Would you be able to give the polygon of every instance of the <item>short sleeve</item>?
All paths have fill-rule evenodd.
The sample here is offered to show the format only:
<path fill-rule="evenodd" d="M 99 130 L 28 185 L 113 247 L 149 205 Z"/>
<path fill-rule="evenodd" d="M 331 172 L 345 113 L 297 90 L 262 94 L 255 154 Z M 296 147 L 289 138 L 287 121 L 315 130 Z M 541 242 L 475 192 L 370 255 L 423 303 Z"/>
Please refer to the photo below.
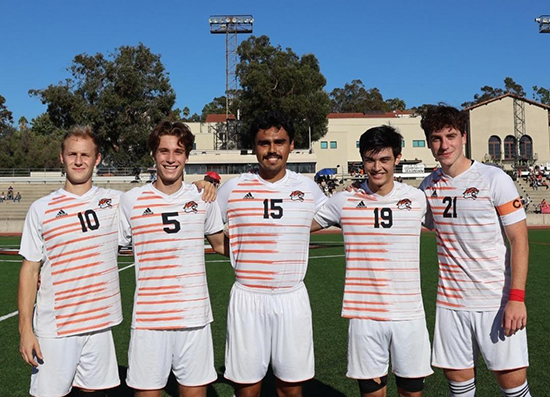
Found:
<path fill-rule="evenodd" d="M 222 220 L 225 224 L 228 220 L 226 212 L 227 210 L 227 205 L 230 194 L 235 187 L 237 186 L 239 178 L 233 178 L 222 185 L 218 191 L 217 200 L 216 199 L 221 214 Z"/>
<path fill-rule="evenodd" d="M 317 184 L 313 180 L 305 176 L 303 177 L 312 193 L 315 205 L 315 209 L 318 210 L 325 204 L 328 200 L 327 196 L 323 193 Z"/>
<path fill-rule="evenodd" d="M 133 197 L 132 191 L 122 194 L 120 199 L 119 212 L 118 237 L 119 242 L 118 243 L 119 246 L 126 246 L 130 244 L 132 240 L 132 234 L 130 221 L 133 204 L 132 196 Z"/>
<path fill-rule="evenodd" d="M 34 202 L 31 206 L 27 214 L 22 235 L 19 254 L 24 257 L 28 261 L 39 262 L 44 260 L 44 242 L 42 234 L 43 226 L 42 221 L 44 212 L 41 208 L 40 202 Z"/>
<path fill-rule="evenodd" d="M 351 193 L 345 192 L 339 192 L 330 198 L 326 200 L 322 207 L 318 210 L 314 217 L 314 219 L 321 227 L 326 228 L 330 226 L 337 225 L 341 225 L 341 215 L 342 209 L 346 201 L 350 197 Z"/>
<path fill-rule="evenodd" d="M 221 213 L 217 201 L 210 203 L 206 203 L 206 215 L 204 233 L 205 235 L 209 235 L 217 233 L 223 230 L 223 223 Z"/>
<path fill-rule="evenodd" d="M 516 188 L 511 178 L 507 174 L 498 169 L 489 179 L 491 194 L 494 205 L 504 226 L 507 226 L 521 221 L 527 218 Z"/>

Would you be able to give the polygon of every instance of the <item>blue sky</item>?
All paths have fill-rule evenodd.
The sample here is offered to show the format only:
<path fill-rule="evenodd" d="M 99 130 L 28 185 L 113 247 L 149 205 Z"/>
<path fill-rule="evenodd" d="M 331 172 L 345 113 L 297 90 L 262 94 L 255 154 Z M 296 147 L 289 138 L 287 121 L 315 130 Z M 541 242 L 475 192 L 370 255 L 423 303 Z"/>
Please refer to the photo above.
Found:
<path fill-rule="evenodd" d="M 483 85 L 503 86 L 504 77 L 511 76 L 525 88 L 530 99 L 533 84 L 550 88 L 550 34 L 539 34 L 534 18 L 550 12 L 549 0 L 518 1 L 504 0 L 388 0 L 384 1 L 362 0 L 197 1 L 169 0 L 7 0 L 2 3 L 0 15 L 0 36 L 2 40 L 0 63 L 0 90 L 16 122 L 21 115 L 31 119 L 46 110 L 39 100 L 28 96 L 28 90 L 48 87 L 70 76 L 66 70 L 76 54 L 107 53 L 122 45 L 135 45 L 141 41 L 161 56 L 177 95 L 176 106 L 200 113 L 203 106 L 216 96 L 223 95 L 225 87 L 225 46 L 223 36 L 209 34 L 208 17 L 213 14 L 252 14 L 255 18 L 254 35 L 269 35 L 273 44 L 289 47 L 299 54 L 314 53 L 327 80 L 327 92 L 354 79 L 361 79 L 367 88 L 378 87 L 385 98 L 400 97 L 409 107 L 442 101 L 457 106 L 473 97 Z"/>

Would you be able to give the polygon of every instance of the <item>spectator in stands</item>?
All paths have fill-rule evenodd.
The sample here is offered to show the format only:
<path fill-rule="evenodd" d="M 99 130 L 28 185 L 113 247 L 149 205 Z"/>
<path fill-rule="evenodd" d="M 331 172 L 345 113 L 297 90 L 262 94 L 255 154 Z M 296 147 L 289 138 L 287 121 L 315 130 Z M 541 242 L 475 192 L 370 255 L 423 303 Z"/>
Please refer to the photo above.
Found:
<path fill-rule="evenodd" d="M 16 202 L 20 203 L 21 201 L 21 196 L 20 192 L 17 192 L 14 198 L 14 202 Z"/>
<path fill-rule="evenodd" d="M 14 187 L 10 186 L 7 191 L 7 198 L 5 199 L 9 200 L 13 200 L 14 196 L 13 195 L 13 188 Z"/>
<path fill-rule="evenodd" d="M 6 198 L 5 194 L 3 191 L 0 196 L 0 203 L 2 203 Z"/>
<path fill-rule="evenodd" d="M 545 199 L 543 198 L 541 201 L 540 206 L 542 211 L 542 209 L 548 207 L 548 205 Z"/>

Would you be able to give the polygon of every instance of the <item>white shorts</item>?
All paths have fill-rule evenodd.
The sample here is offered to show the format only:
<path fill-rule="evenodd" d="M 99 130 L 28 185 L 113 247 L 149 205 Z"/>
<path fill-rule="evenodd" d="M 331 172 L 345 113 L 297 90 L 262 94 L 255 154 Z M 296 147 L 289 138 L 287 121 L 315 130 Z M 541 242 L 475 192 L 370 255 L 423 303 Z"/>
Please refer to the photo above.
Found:
<path fill-rule="evenodd" d="M 29 393 L 34 396 L 47 397 L 63 396 L 69 393 L 73 386 L 86 389 L 95 390 L 109 389 L 118 386 L 120 382 L 117 362 L 111 329 L 74 336 L 55 338 L 37 337 L 43 356 L 43 363 L 32 370 L 30 389 Z"/>
<path fill-rule="evenodd" d="M 396 376 L 407 378 L 419 378 L 428 376 L 433 373 L 430 364 L 430 343 L 425 318 L 412 320 L 394 321 L 378 321 L 362 319 L 350 319 L 348 342 L 348 368 L 347 377 L 355 379 L 370 379 L 377 378 L 387 375 L 391 355 L 392 371 Z"/>
<path fill-rule="evenodd" d="M 448 369 L 467 369 L 475 367 L 480 351 L 485 361 L 488 369 L 492 371 L 500 371 L 527 367 L 529 363 L 526 330 L 520 330 L 514 336 L 504 337 L 504 331 L 501 325 L 503 311 L 461 311 L 437 307 L 434 335 L 432 365 L 436 367 Z"/>
<path fill-rule="evenodd" d="M 132 329 L 128 354 L 128 369 L 126 381 L 127 385 L 137 390 L 152 390 L 163 389 L 166 385 L 171 369 L 180 385 L 187 386 L 199 386 L 211 383 L 217 379 L 217 373 L 214 366 L 214 356 L 210 324 L 201 327 L 177 330 L 141 330 Z"/>
<path fill-rule="evenodd" d="M 231 291 L 228 311 L 226 352 L 225 363 L 226 367 L 225 376 L 229 380 L 243 384 L 249 384 L 261 381 L 267 373 L 270 360 L 275 377 L 286 382 L 299 382 L 314 378 L 314 358 L 311 308 L 306 287 L 302 282 L 292 289 L 259 291 L 245 287 L 236 282 Z"/>

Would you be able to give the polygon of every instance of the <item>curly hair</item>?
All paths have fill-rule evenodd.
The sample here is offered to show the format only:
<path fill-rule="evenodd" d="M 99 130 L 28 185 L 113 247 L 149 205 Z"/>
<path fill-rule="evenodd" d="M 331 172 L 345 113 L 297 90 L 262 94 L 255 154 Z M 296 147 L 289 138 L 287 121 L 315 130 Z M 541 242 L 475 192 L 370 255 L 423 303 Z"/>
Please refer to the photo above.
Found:
<path fill-rule="evenodd" d="M 165 120 L 159 123 L 150 134 L 148 140 L 148 145 L 152 155 L 154 155 L 159 146 L 161 137 L 166 135 L 178 137 L 178 144 L 185 148 L 186 156 L 189 156 L 189 154 L 193 148 L 195 138 L 190 129 L 187 125 L 181 122 L 173 122 Z"/>
<path fill-rule="evenodd" d="M 459 131 L 462 135 L 466 134 L 466 128 L 468 120 L 468 116 L 466 112 L 462 111 L 450 106 L 444 105 L 435 105 L 428 108 L 422 117 L 421 126 L 424 131 L 427 141 L 429 142 L 430 135 L 445 128 L 454 128 Z"/>

